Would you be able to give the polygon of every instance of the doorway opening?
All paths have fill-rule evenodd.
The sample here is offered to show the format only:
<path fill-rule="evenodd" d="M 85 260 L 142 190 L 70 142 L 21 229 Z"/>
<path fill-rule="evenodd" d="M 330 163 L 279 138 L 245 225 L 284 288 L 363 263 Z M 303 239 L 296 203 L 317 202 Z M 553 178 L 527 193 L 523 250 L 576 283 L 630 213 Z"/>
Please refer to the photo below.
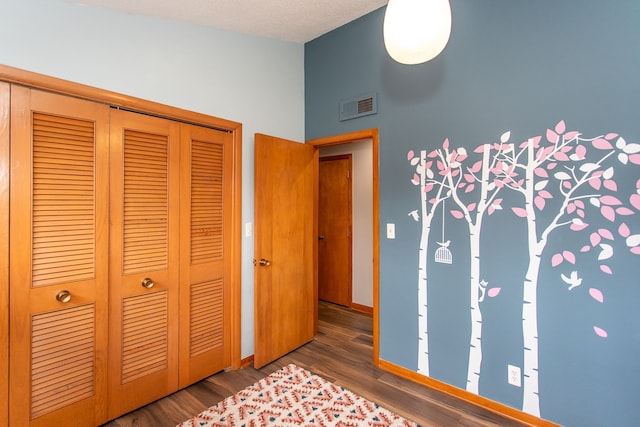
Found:
<path fill-rule="evenodd" d="M 319 157 L 351 155 L 352 159 L 352 278 L 352 295 L 349 307 L 353 310 L 373 314 L 373 362 L 378 365 L 379 355 L 378 340 L 379 336 L 378 321 L 379 252 L 379 235 L 378 150 L 378 129 L 370 129 L 361 131 L 307 141 L 319 150 Z"/>

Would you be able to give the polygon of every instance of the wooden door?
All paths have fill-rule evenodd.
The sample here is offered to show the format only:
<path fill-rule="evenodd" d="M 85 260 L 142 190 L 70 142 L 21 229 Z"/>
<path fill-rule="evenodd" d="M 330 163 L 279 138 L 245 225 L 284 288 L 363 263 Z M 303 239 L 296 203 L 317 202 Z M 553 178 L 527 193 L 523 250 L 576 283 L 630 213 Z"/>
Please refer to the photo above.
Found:
<path fill-rule="evenodd" d="M 232 220 L 233 141 L 231 133 L 183 124 L 181 131 L 181 181 L 180 198 L 181 202 L 180 303 L 180 388 L 184 387 L 223 369 L 231 364 L 230 338 L 231 304 L 230 296 Z"/>
<path fill-rule="evenodd" d="M 318 225 L 318 299 L 349 307 L 352 299 L 352 220 L 351 155 L 324 157 L 320 159 L 319 168 Z"/>
<path fill-rule="evenodd" d="M 318 159 L 316 150 L 311 146 L 264 135 L 255 134 L 255 179 L 254 214 L 255 220 L 254 254 L 256 259 L 254 296 L 255 312 L 254 367 L 259 368 L 312 340 L 316 331 L 317 307 L 317 191 Z"/>
<path fill-rule="evenodd" d="M 10 400 L 9 425 L 58 426 L 93 426 L 106 421 L 107 329 L 108 215 L 108 108 L 102 105 L 12 85 L 11 104 L 10 263 Z"/>
<path fill-rule="evenodd" d="M 179 198 L 179 171 L 180 125 L 176 122 L 124 111 L 113 110 L 111 116 L 111 202 L 109 315 L 110 352 L 109 361 L 109 417 L 114 418 L 166 395 L 178 389 Z"/>

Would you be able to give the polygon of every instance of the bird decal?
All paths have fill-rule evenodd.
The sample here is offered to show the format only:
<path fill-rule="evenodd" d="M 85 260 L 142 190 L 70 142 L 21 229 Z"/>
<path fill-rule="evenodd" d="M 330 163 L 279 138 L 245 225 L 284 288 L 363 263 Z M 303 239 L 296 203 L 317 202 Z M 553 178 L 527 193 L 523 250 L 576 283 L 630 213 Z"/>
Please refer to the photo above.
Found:
<path fill-rule="evenodd" d="M 410 212 L 409 212 L 408 216 L 411 216 L 416 222 L 419 221 L 419 217 L 418 210 L 414 210 Z"/>
<path fill-rule="evenodd" d="M 576 271 L 572 271 L 569 277 L 561 273 L 561 277 L 564 282 L 570 285 L 568 289 L 569 291 L 576 287 L 580 286 L 582 283 L 582 278 L 578 277 L 578 272 Z"/>

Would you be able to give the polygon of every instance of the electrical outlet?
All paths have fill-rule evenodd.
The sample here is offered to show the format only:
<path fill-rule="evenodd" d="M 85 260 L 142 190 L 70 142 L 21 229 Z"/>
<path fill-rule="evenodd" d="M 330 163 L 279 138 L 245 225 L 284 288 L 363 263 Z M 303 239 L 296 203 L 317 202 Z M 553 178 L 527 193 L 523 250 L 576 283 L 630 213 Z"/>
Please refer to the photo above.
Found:
<path fill-rule="evenodd" d="M 521 387 L 521 371 L 520 367 L 515 366 L 511 365 L 508 365 L 508 383 L 512 385 L 517 387 Z"/>

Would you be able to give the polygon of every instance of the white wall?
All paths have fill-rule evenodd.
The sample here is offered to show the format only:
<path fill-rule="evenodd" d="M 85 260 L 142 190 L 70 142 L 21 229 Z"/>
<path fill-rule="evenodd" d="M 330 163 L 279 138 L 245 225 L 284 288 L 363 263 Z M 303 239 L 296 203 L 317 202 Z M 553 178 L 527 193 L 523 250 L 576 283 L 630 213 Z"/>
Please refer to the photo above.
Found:
<path fill-rule="evenodd" d="M 373 307 L 373 184 L 373 161 L 372 140 L 366 140 L 340 145 L 327 147 L 320 150 L 320 156 L 330 156 L 342 154 L 352 154 L 352 167 L 353 171 L 352 188 L 353 231 L 352 250 L 352 302 L 364 306 Z"/>
<path fill-rule="evenodd" d="M 253 222 L 253 142 L 255 133 L 263 133 L 300 141 L 304 140 L 304 45 L 251 36 L 153 18 L 149 18 L 68 3 L 61 0 L 0 0 L 0 63 L 108 90 L 243 123 L 243 223 Z M 244 236 L 242 242 L 242 358 L 253 354 L 253 238 Z"/>

